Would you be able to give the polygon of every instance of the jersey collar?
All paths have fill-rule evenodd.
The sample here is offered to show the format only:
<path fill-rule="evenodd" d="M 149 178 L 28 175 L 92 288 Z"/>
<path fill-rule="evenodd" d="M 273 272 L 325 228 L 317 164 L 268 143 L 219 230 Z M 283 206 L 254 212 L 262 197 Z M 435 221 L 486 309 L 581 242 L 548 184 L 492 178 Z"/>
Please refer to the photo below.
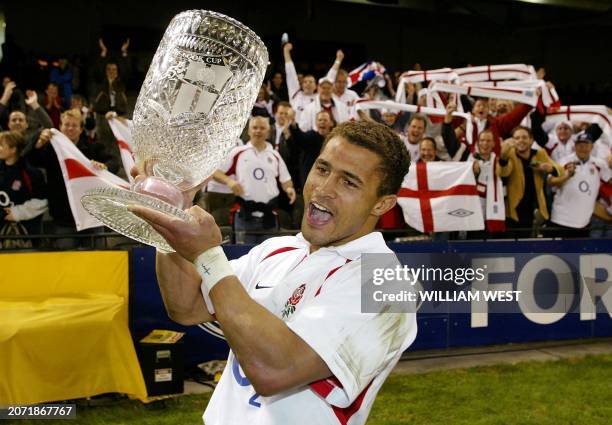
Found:
<path fill-rule="evenodd" d="M 368 234 L 342 245 L 338 246 L 322 247 L 316 252 L 330 252 L 335 253 L 345 258 L 353 261 L 357 259 L 364 253 L 384 253 L 389 251 L 389 249 L 385 242 L 381 232 L 372 232 Z M 303 235 L 300 231 L 296 236 L 299 242 L 309 247 L 310 243 L 304 239 Z"/>

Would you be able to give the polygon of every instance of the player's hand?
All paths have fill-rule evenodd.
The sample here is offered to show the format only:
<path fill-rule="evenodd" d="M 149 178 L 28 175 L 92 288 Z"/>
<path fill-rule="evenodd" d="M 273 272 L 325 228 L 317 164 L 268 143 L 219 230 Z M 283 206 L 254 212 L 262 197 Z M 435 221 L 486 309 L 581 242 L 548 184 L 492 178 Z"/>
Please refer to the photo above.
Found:
<path fill-rule="evenodd" d="M 217 225 L 212 215 L 203 210 L 198 206 L 194 206 L 184 211 L 190 216 L 190 220 L 186 221 L 146 207 L 135 205 L 129 205 L 128 210 L 147 222 L 161 235 L 176 252 L 188 261 L 192 262 L 201 254 L 209 249 L 220 245 L 222 241 L 222 237 L 220 229 Z"/>
<path fill-rule="evenodd" d="M 576 164 L 572 162 L 570 162 L 565 166 L 565 170 L 569 176 L 570 177 L 572 177 L 575 173 L 576 168 Z"/>
<path fill-rule="evenodd" d="M 105 118 L 108 120 L 112 119 L 117 117 L 117 113 L 114 111 L 109 111 L 105 114 Z"/>
<path fill-rule="evenodd" d="M 344 58 L 344 54 L 342 50 L 338 49 L 336 53 L 336 60 L 340 62 L 342 62 Z"/>
<path fill-rule="evenodd" d="M 286 193 L 289 199 L 289 203 L 292 204 L 295 202 L 297 195 L 295 190 L 293 187 L 289 187 L 288 189 L 287 187 Z"/>
<path fill-rule="evenodd" d="M 292 48 L 293 48 L 292 43 L 287 43 L 283 45 L 283 50 L 286 54 L 287 53 L 291 52 Z"/>

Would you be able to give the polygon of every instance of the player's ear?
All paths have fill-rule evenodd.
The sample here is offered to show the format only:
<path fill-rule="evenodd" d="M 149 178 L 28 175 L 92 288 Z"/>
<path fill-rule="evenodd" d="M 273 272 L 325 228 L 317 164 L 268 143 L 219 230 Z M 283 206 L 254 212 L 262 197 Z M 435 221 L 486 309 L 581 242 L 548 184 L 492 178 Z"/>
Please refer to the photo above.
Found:
<path fill-rule="evenodd" d="M 390 210 L 396 205 L 397 201 L 397 195 L 385 195 L 380 197 L 375 205 L 372 210 L 370 214 L 380 217 L 381 216 Z"/>

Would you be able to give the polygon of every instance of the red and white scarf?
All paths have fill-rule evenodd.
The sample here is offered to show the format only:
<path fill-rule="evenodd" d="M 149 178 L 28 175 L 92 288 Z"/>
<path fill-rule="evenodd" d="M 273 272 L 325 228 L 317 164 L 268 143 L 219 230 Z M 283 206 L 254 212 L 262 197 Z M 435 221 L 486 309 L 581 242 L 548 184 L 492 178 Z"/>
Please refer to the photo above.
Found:
<path fill-rule="evenodd" d="M 561 106 L 560 100 L 555 88 L 547 85 L 545 81 L 541 80 L 516 80 L 514 81 L 497 81 L 475 82 L 467 82 L 462 84 L 463 86 L 470 87 L 489 88 L 493 87 L 502 88 L 531 90 L 535 91 L 538 87 L 541 88 L 542 93 L 541 97 L 543 105 L 547 107 L 557 107 Z"/>
<path fill-rule="evenodd" d="M 357 110 L 386 109 L 400 111 L 405 111 L 413 113 L 418 113 L 426 115 L 431 118 L 442 118 L 447 114 L 445 109 L 427 107 L 423 107 L 416 105 L 404 104 L 391 101 L 372 101 L 366 100 L 364 101 L 357 101 L 355 106 Z M 464 119 L 466 123 L 466 139 L 469 144 L 472 144 L 473 140 L 473 123 L 470 114 L 459 112 L 454 112 L 452 116 Z"/>
<path fill-rule="evenodd" d="M 612 118 L 608 113 L 607 107 L 604 105 L 570 105 L 566 106 L 562 106 L 554 111 L 548 111 L 545 121 L 546 125 L 553 127 L 563 121 L 579 122 L 596 123 L 608 137 L 612 140 Z"/>
<path fill-rule="evenodd" d="M 466 82 L 504 80 L 533 80 L 537 79 L 536 73 L 533 66 L 524 64 L 509 64 L 505 65 L 488 65 L 453 69 L 458 76 L 461 83 Z"/>
<path fill-rule="evenodd" d="M 471 154 L 470 159 L 479 163 L 480 167 L 480 172 L 477 178 L 477 187 L 481 202 L 484 212 L 486 225 L 488 232 L 501 232 L 505 231 L 505 210 L 503 188 L 502 179 L 496 174 L 496 167 L 497 159 L 495 153 L 492 152 L 489 161 L 485 161 L 480 159 L 475 159 Z"/>
<path fill-rule="evenodd" d="M 458 85 L 436 82 L 429 87 L 430 92 L 438 92 L 455 93 L 460 95 L 464 95 L 488 98 L 504 99 L 518 102 L 534 106 L 538 104 L 538 98 L 534 89 L 532 88 L 510 87 L 495 87 L 491 86 L 487 87 Z"/>

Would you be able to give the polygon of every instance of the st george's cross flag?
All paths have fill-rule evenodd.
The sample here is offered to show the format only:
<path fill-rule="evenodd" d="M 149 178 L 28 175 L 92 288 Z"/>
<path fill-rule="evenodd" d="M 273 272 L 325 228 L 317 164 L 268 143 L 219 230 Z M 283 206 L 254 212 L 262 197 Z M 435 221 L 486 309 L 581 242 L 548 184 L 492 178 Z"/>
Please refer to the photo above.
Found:
<path fill-rule="evenodd" d="M 78 231 L 84 230 L 90 228 L 102 226 L 103 224 L 87 212 L 81 204 L 81 196 L 90 189 L 99 188 L 118 188 L 129 189 L 129 183 L 106 170 L 98 170 L 94 168 L 89 159 L 62 133 L 54 129 L 51 143 L 56 153 L 62 172 L 71 209 L 75 222 Z"/>
<path fill-rule="evenodd" d="M 418 161 L 415 166 L 411 166 L 409 172 L 405 177 L 398 195 L 398 202 L 403 211 L 405 221 L 410 226 L 422 232 L 437 232 L 479 230 L 484 229 L 484 221 L 472 166 L 469 162 L 426 162 Z"/>
<path fill-rule="evenodd" d="M 131 169 L 135 165 L 134 154 L 133 156 L 134 148 L 132 137 L 131 120 L 121 120 L 117 118 L 112 118 L 107 121 L 116 139 L 120 153 L 123 166 L 126 174 L 131 184 L 133 182 L 133 178 L 130 173 Z"/>

